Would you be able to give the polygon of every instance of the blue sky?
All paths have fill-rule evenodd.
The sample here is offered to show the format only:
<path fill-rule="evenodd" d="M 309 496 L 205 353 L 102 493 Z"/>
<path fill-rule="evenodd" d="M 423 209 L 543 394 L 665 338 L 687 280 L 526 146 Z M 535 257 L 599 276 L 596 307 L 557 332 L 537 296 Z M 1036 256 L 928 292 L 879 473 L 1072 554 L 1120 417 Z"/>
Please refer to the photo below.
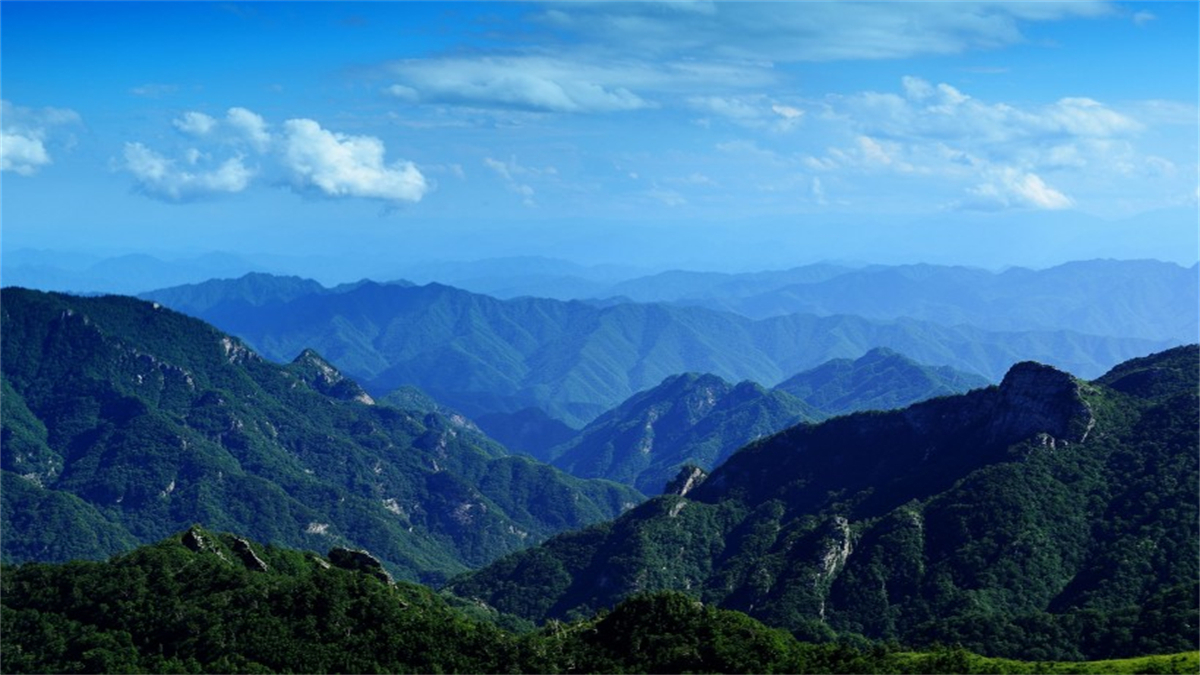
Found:
<path fill-rule="evenodd" d="M 1155 257 L 1189 263 L 1197 258 L 1198 3 L 987 2 L 149 3 L 0 3 L 0 96 L 3 100 L 2 247 L 109 253 L 223 251 L 412 261 L 531 254 L 597 262 L 704 268 L 781 267 L 824 259 L 1044 265 L 1082 257 Z"/>

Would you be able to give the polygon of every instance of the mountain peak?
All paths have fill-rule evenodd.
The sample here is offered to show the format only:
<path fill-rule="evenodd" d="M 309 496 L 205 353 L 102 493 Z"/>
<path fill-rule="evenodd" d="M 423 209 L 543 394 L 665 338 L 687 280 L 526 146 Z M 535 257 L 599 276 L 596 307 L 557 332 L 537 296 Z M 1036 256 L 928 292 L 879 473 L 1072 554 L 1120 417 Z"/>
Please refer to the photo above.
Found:
<path fill-rule="evenodd" d="M 991 425 L 993 438 L 1023 438 L 1038 433 L 1048 434 L 1052 438 L 1076 442 L 1084 440 L 1094 424 L 1092 411 L 1081 396 L 1079 382 L 1069 374 L 1038 362 L 1022 362 L 1012 366 L 999 387 L 999 397 Z"/>
<path fill-rule="evenodd" d="M 375 405 L 373 398 L 355 382 L 344 375 L 312 348 L 306 348 L 292 361 L 291 368 L 294 373 L 320 393 L 343 401 L 356 401 L 369 405 Z"/>

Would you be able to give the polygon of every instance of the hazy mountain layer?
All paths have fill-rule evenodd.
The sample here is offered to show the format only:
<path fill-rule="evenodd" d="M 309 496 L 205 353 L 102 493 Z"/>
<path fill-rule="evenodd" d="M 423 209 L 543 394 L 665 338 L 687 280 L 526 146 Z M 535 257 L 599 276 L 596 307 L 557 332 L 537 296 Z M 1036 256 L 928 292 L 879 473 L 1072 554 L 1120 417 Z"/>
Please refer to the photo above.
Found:
<path fill-rule="evenodd" d="M 902 410 L 853 414 L 816 425 L 800 425 L 740 450 L 690 493 L 657 497 L 612 522 L 565 535 L 453 581 L 450 591 L 534 620 L 587 614 L 637 592 L 674 588 L 808 637 L 850 632 L 909 643 L 956 643 L 996 655 L 1053 658 L 1117 655 L 1141 639 L 1174 649 L 1195 649 L 1198 522 L 1200 443 L 1196 427 L 1200 350 L 1191 345 L 1124 364 L 1090 384 L 1041 364 L 1014 365 L 1000 385 L 918 404 Z"/>
<path fill-rule="evenodd" d="M 200 303 L 188 300 L 188 289 L 179 288 L 147 294 L 243 338 L 269 358 L 285 361 L 311 346 L 378 395 L 410 383 L 471 417 L 536 407 L 577 428 L 634 394 L 682 372 L 709 372 L 731 381 L 751 380 L 768 385 L 833 358 L 857 356 L 876 346 L 889 347 L 922 363 L 947 365 L 996 380 L 1013 363 L 1027 357 L 1040 360 L 1092 377 L 1123 360 L 1163 346 L 1148 340 L 1097 337 L 1064 331 L 1000 333 L 963 326 L 949 327 L 908 319 L 884 323 L 848 316 L 793 315 L 757 321 L 708 309 L 662 305 L 622 304 L 600 307 L 582 303 L 527 298 L 504 301 L 440 285 L 409 287 L 363 283 L 338 290 L 260 304 L 246 298 L 243 282 L 235 281 L 206 283 Z M 212 288 L 224 283 L 226 300 L 212 303 Z"/>
<path fill-rule="evenodd" d="M 1039 330 L 1068 330 L 1087 334 L 1194 342 L 1200 322 L 1200 268 L 1149 260 L 1095 260 L 1069 263 L 1042 270 L 1012 268 L 1000 273 L 972 268 L 929 265 L 871 266 L 857 269 L 820 264 L 779 272 L 732 275 L 669 273 L 624 282 L 611 291 L 639 300 L 680 302 L 733 311 L 754 318 L 801 313 L 825 316 L 847 314 L 877 320 L 909 318 L 946 325 L 966 324 L 989 330 L 1012 331 Z"/>
<path fill-rule="evenodd" d="M 86 298 L 4 289 L 0 309 L 3 336 L 2 527 L 4 560 L 60 560 L 107 555 L 199 523 L 290 546 L 323 549 L 335 543 L 368 548 L 404 578 L 436 580 L 563 531 L 613 516 L 641 499 L 634 490 L 611 483 L 583 481 L 526 458 L 504 456 L 506 450 L 456 419 L 374 405 L 368 395 L 310 349 L 284 367 L 264 360 L 240 341 L 194 319 L 150 303 L 124 297 Z"/>

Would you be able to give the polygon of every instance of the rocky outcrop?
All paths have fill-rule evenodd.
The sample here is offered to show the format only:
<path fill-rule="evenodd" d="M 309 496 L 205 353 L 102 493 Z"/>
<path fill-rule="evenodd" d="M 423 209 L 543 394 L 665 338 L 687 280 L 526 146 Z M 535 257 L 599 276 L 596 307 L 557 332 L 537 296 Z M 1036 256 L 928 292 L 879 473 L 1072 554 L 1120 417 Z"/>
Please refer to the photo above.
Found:
<path fill-rule="evenodd" d="M 1085 440 L 1094 423 L 1093 413 L 1081 396 L 1080 385 L 1072 376 L 1049 366 L 1032 362 L 1023 362 L 1013 366 L 1006 375 L 999 388 L 995 407 L 990 416 L 988 431 L 990 439 L 1002 442 L 1011 442 L 1044 434 L 1059 441 L 1078 442 Z"/>
<path fill-rule="evenodd" d="M 234 537 L 231 547 L 233 551 L 248 569 L 261 572 L 267 572 L 271 568 L 256 553 L 248 541 L 239 537 Z"/>
<path fill-rule="evenodd" d="M 680 470 L 676 477 L 669 482 L 664 489 L 664 494 L 672 494 L 684 496 L 704 481 L 708 474 L 702 468 L 692 465 L 684 465 Z"/>
<path fill-rule="evenodd" d="M 332 365 L 312 349 L 305 349 L 292 363 L 292 371 L 299 376 L 315 390 L 329 397 L 345 401 L 355 401 L 369 405 L 375 405 L 374 399 L 354 381 L 346 377 Z"/>
<path fill-rule="evenodd" d="M 393 579 L 383 566 L 380 560 L 365 551 L 335 547 L 329 551 L 328 558 L 330 563 L 334 566 L 344 569 L 361 572 L 374 577 L 388 584 L 394 583 Z"/>

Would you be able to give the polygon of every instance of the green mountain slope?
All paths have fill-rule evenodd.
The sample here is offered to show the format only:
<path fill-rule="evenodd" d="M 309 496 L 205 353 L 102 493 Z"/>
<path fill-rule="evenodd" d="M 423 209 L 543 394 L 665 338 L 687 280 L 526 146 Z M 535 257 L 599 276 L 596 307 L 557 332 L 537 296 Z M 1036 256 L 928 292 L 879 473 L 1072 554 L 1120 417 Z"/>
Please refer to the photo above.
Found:
<path fill-rule="evenodd" d="M 124 550 L 132 543 L 154 541 L 196 522 L 263 540 L 293 546 L 322 548 L 337 542 L 370 549 L 401 577 L 433 581 L 533 543 L 555 533 L 614 516 L 641 498 L 631 489 L 611 483 L 580 480 L 526 458 L 506 456 L 504 449 L 474 430 L 439 415 L 414 413 L 379 405 L 314 352 L 304 351 L 286 367 L 266 361 L 238 341 L 199 321 L 150 303 L 123 297 L 84 298 L 4 288 L 1 307 L 3 398 L 0 516 L 5 561 L 96 558 Z"/>
<path fill-rule="evenodd" d="M 250 303 L 236 280 L 228 282 L 227 300 L 213 304 L 207 287 L 202 304 L 186 301 L 187 289 L 154 292 L 145 296 L 187 311 L 243 339 L 269 358 L 285 362 L 306 347 L 314 348 L 377 395 L 411 384 L 470 417 L 537 407 L 576 429 L 635 394 L 681 372 L 708 372 L 731 381 L 751 380 L 769 385 L 833 358 L 861 354 L 873 347 L 886 346 L 922 363 L 943 364 L 997 380 L 1013 362 L 1032 357 L 1084 375 L 1098 375 L 1118 362 L 1165 346 L 1151 341 L 1090 336 L 1066 331 L 993 333 L 966 326 L 947 327 L 909 319 L 881 323 L 855 317 L 796 315 L 753 321 L 737 315 L 692 307 L 628 303 L 599 307 L 584 303 L 525 298 L 502 301 L 444 286 L 405 287 L 364 282 L 353 287 L 257 305 Z"/>
<path fill-rule="evenodd" d="M 983 659 L 957 648 L 918 653 L 885 647 L 860 650 L 841 645 L 803 644 L 740 613 L 703 606 L 680 593 L 647 594 L 630 599 L 604 615 L 518 635 L 482 620 L 478 607 L 452 606 L 424 587 L 390 581 L 374 559 L 354 551 L 334 548 L 325 556 L 277 548 L 194 527 L 181 534 L 108 561 L 49 565 L 32 563 L 4 569 L 0 581 L 0 658 L 7 673 L 83 672 L 161 673 L 178 672 L 456 672 L 489 673 L 603 672 L 836 673 L 923 672 L 1196 672 L 1196 653 L 1167 655 L 1134 661 L 1096 664 L 1032 663 Z"/>
<path fill-rule="evenodd" d="M 775 389 L 793 395 L 830 416 L 868 410 L 884 410 L 903 407 L 934 397 L 961 393 L 990 384 L 987 380 L 945 366 L 935 367 L 921 365 L 904 356 L 886 348 L 877 348 L 856 359 L 836 359 L 794 376 L 777 385 Z"/>
<path fill-rule="evenodd" d="M 605 478 L 632 485 L 647 494 L 658 494 L 683 466 L 691 464 L 709 470 L 721 463 L 734 451 L 754 439 L 772 434 L 796 423 L 816 419 L 819 413 L 787 393 L 766 390 L 752 381 L 734 385 L 714 375 L 685 374 L 666 379 L 660 386 L 636 395 L 591 423 L 575 438 L 552 451 L 554 465 L 580 477 Z"/>
<path fill-rule="evenodd" d="M 1196 593 L 1200 446 L 1196 423 L 1200 350 L 1190 345 L 1123 365 L 1094 383 L 1083 382 L 1045 365 L 1018 363 L 998 386 L 920 403 L 898 411 L 861 413 L 791 429 L 740 450 L 686 497 L 665 494 L 610 522 L 561 536 L 452 581 L 450 591 L 534 620 L 586 615 L 637 592 L 673 588 L 812 638 L 846 632 L 916 644 L 957 643 L 991 655 L 1030 658 L 1103 658 L 1196 648 Z M 1137 378 L 1155 381 L 1155 387 L 1136 386 Z"/>

